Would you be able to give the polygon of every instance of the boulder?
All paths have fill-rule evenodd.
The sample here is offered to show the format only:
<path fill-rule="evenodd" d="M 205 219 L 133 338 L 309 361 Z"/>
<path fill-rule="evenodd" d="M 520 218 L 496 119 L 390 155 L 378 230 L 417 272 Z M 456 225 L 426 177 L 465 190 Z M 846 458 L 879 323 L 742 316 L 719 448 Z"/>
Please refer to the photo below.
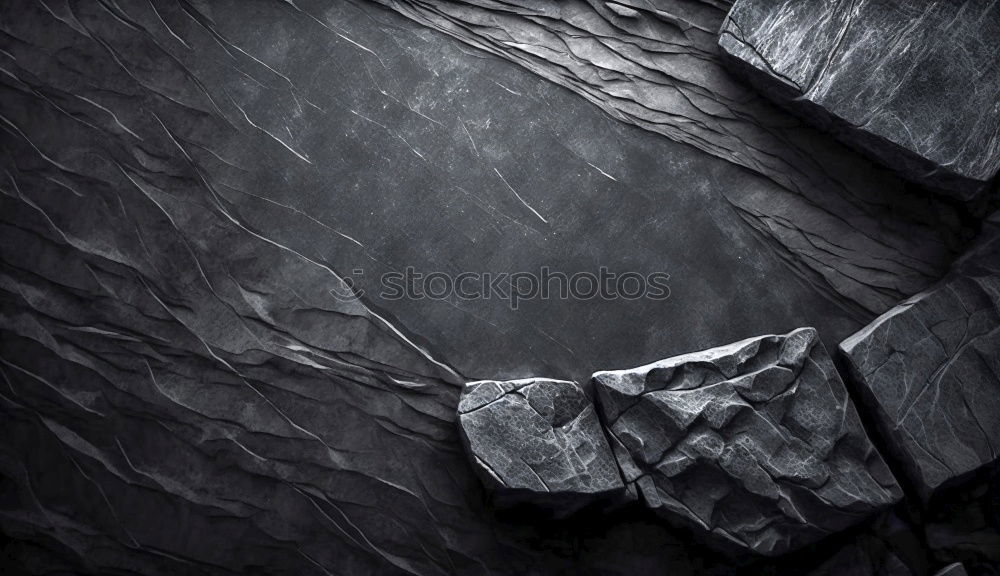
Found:
<path fill-rule="evenodd" d="M 715 536 L 715 543 L 774 556 L 819 540 L 899 501 L 902 491 L 867 435 L 842 382 L 814 328 L 802 328 L 782 336 L 763 336 L 626 370 L 599 372 L 594 375 L 598 404 L 625 481 L 636 488 L 646 504 L 669 519 L 679 519 Z"/>

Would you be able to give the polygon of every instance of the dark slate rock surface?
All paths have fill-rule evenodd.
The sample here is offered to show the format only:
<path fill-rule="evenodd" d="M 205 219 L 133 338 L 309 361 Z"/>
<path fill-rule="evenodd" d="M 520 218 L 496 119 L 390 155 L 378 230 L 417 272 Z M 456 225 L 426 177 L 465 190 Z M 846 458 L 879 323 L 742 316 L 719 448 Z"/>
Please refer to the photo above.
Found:
<path fill-rule="evenodd" d="M 747 77 L 765 93 L 911 179 L 950 192 L 963 199 L 971 198 L 990 182 L 1000 169 L 1000 92 L 1000 5 L 990 0 L 951 1 L 807 0 L 736 0 L 720 31 L 719 45 L 732 67 Z"/>
<path fill-rule="evenodd" d="M 60 568 L 78 574 L 484 574 L 581 573 L 599 563 L 602 573 L 733 573 L 688 540 L 642 516 L 549 527 L 495 518 L 462 448 L 455 418 L 462 382 L 542 373 L 577 380 L 600 366 L 634 365 L 670 350 L 699 349 L 744 334 L 815 323 L 836 343 L 875 316 L 805 275 L 733 211 L 722 190 L 765 195 L 777 185 L 717 157 L 608 118 L 599 108 L 525 70 L 368 3 L 262 0 L 67 2 L 0 2 L 0 458 L 0 530 L 17 542 L 19 559 L 34 574 Z M 617 270 L 671 273 L 668 300 L 530 301 L 514 310 L 503 301 L 381 298 L 378 278 L 387 271 L 531 271 L 545 264 L 568 274 L 610 264 Z M 900 253 L 921 254 L 883 278 L 887 301 L 927 281 L 951 254 L 944 237 L 921 224 Z M 344 300 L 349 278 L 364 297 Z M 537 218 L 510 188 L 547 220 Z"/>
<path fill-rule="evenodd" d="M 791 268 L 841 306 L 860 307 L 877 315 L 941 278 L 955 256 L 953 212 L 942 199 L 926 199 L 915 194 L 891 171 L 874 166 L 871 161 L 774 105 L 722 66 L 717 35 L 731 3 L 717 0 L 626 0 L 610 3 L 599 0 L 530 1 L 379 0 L 404 15 L 516 63 L 583 96 L 615 118 L 701 150 L 760 176 L 769 185 L 749 187 L 740 182 L 724 183 L 718 189 L 730 205 Z M 795 326 L 768 327 L 754 332 L 733 333 L 704 342 L 702 348 L 737 339 L 742 334 L 791 329 Z M 653 349 L 634 365 L 663 353 Z M 694 321 L 686 330 L 704 324 Z M 657 214 L 671 211 L 657 206 Z M 665 156 L 652 162 L 662 164 Z"/>
<path fill-rule="evenodd" d="M 593 376 L 600 409 L 610 432 L 612 446 L 627 482 L 635 483 L 646 504 L 669 517 L 680 517 L 729 543 L 766 555 L 777 555 L 846 528 L 899 500 L 902 494 L 888 468 L 868 438 L 832 362 L 813 328 L 802 328 L 783 336 L 763 336 L 704 351 L 680 356 L 630 370 L 599 372 Z"/>
<path fill-rule="evenodd" d="M 940 284 L 901 303 L 839 346 L 847 361 L 854 380 L 889 441 L 892 454 L 902 463 L 912 484 L 924 499 L 929 499 L 938 488 L 958 482 L 980 468 L 995 463 L 1000 442 L 1000 213 L 986 221 L 981 238 Z"/>
<path fill-rule="evenodd" d="M 727 79 L 710 50 L 694 49 L 682 33 L 670 40 L 738 96 L 726 102 L 712 136 L 681 144 L 610 118 L 600 108 L 522 68 L 371 4 L 319 0 L 47 1 L 0 2 L 0 530 L 14 542 L 6 548 L 29 573 L 116 574 L 628 574 L 733 574 L 733 567 L 647 515 L 622 512 L 584 522 L 514 522 L 495 517 L 462 447 L 454 415 L 464 381 L 541 374 L 577 380 L 600 366 L 625 366 L 754 334 L 813 324 L 834 344 L 943 273 L 962 239 L 949 206 L 901 194 L 901 182 L 836 147 Z M 392 300 L 379 295 L 379 276 L 389 271 L 534 270 L 545 264 L 569 274 L 610 263 L 618 270 L 671 273 L 668 300 L 530 301 L 514 310 L 501 300 Z M 707 90 L 697 105 L 710 111 L 726 90 Z M 687 28 L 700 47 L 713 46 L 710 32 Z M 805 555 L 795 569 L 809 570 L 824 556 Z M 697 126 L 665 115 L 678 134 Z M 726 133 L 747 146 L 713 146 Z M 726 7 L 704 4 L 715 23 Z M 652 13 L 633 6 L 643 27 Z M 350 282 L 363 297 L 344 300 Z"/>
<path fill-rule="evenodd" d="M 751 334 L 815 324 L 831 347 L 897 302 L 939 278 L 952 258 L 953 229 L 890 214 L 933 211 L 918 203 L 871 209 L 871 214 L 828 218 L 830 244 L 814 234 L 787 236 L 804 249 L 798 256 L 767 240 L 734 209 L 726 195 L 772 198 L 768 205 L 790 210 L 775 222 L 818 223 L 812 200 L 785 204 L 772 196 L 778 185 L 717 157 L 616 121 L 577 96 L 533 74 L 370 4 L 255 0 L 238 11 L 234 2 L 161 10 L 169 31 L 144 0 L 118 4 L 153 36 L 129 26 L 101 7 L 76 6 L 91 38 L 54 18 L 42 5 L 20 0 L 9 5 L 11 68 L 5 102 L 10 147 L 23 170 L 10 170 L 23 192 L 60 226 L 59 211 L 81 212 L 97 201 L 75 195 L 32 166 L 45 155 L 68 169 L 53 177 L 85 195 L 84 179 L 108 181 L 118 196 L 145 195 L 119 168 L 93 160 L 111 154 L 146 191 L 178 189 L 164 174 L 183 181 L 190 191 L 176 207 L 160 203 L 179 226 L 187 222 L 176 212 L 215 214 L 256 242 L 272 241 L 352 281 L 378 313 L 468 380 L 546 375 L 580 381 L 606 366 L 637 365 L 668 352 L 703 348 Z M 599 271 L 670 274 L 668 299 L 532 299 L 514 308 L 498 294 L 486 299 L 385 298 L 381 277 L 411 268 L 425 275 L 437 272 L 537 273 L 544 266 L 568 276 Z M 829 282 L 805 269 L 818 256 L 812 245 L 845 256 L 829 266 L 844 282 Z M 839 283 L 848 292 L 874 268 L 884 267 L 863 307 L 831 288 Z M 143 231 L 171 227 L 170 219 L 152 224 L 144 216 L 167 218 L 147 200 L 148 207 L 127 212 Z M 128 221 L 112 234 L 98 227 L 89 232 L 107 243 L 138 244 Z M 35 197 L 42 192 L 60 200 L 59 209 Z M 169 163 L 173 172 L 165 172 L 145 154 Z M 209 246 L 196 228 L 192 246 Z M 849 249 L 852 234 L 865 246 Z M 873 188 L 892 188 L 875 176 Z M 73 60 L 66 65 L 44 50 Z M 238 257 L 253 258 L 252 245 Z"/>
<path fill-rule="evenodd" d="M 469 383 L 464 387 L 458 408 L 458 420 L 462 439 L 477 473 L 501 504 L 524 502 L 550 507 L 558 515 L 565 515 L 589 503 L 596 497 L 609 497 L 623 491 L 622 479 L 590 398 L 576 382 L 536 378 L 511 381 L 482 381 Z"/>

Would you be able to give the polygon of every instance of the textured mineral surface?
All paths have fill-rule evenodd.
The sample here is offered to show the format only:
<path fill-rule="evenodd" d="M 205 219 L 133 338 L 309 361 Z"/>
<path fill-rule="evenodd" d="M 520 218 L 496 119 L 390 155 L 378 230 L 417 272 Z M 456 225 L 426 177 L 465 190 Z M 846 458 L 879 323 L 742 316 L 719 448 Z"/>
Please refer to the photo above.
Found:
<path fill-rule="evenodd" d="M 947 1 L 809 0 L 736 0 L 722 27 L 719 42 L 727 61 L 766 94 L 798 112 L 911 179 L 969 198 L 995 177 L 1000 166 L 1000 68 L 995 64 L 1000 50 L 1000 4 L 991 0 Z"/>
<path fill-rule="evenodd" d="M 591 400 L 580 386 L 574 382 L 544 379 L 525 379 L 512 381 L 483 381 L 466 384 L 458 408 L 461 437 L 479 476 L 500 501 L 524 501 L 552 507 L 557 514 L 570 512 L 597 496 L 608 496 L 623 489 L 622 480 Z"/>
<path fill-rule="evenodd" d="M 909 299 L 875 320 L 872 324 L 843 342 L 840 347 L 863 398 L 870 406 L 890 446 L 891 454 L 901 461 L 914 488 L 927 500 L 937 489 L 956 482 L 971 473 L 997 460 L 997 448 L 1000 444 L 1000 213 L 985 222 L 982 236 L 940 284 Z"/>
<path fill-rule="evenodd" d="M 646 504 L 669 517 L 679 517 L 731 543 L 764 555 L 777 555 L 834 533 L 899 500 L 902 492 L 866 433 L 828 354 L 812 328 L 802 328 L 783 336 L 763 336 L 712 349 L 671 358 L 630 370 L 598 372 L 594 376 L 599 405 L 626 482 L 634 483 Z"/>

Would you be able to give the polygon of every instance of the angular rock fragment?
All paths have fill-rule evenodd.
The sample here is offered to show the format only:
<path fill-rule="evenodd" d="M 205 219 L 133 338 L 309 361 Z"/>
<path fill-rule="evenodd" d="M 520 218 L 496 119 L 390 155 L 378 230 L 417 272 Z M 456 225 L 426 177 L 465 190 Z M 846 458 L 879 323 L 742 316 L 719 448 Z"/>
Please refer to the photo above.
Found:
<path fill-rule="evenodd" d="M 900 304 L 839 345 L 864 399 L 869 404 L 890 444 L 890 453 L 900 460 L 912 484 L 925 500 L 943 486 L 953 484 L 996 460 L 1000 441 L 1000 213 L 986 222 L 982 238 L 957 264 L 942 282 Z"/>
<path fill-rule="evenodd" d="M 909 178 L 966 199 L 976 194 L 997 174 L 1000 164 L 1000 69 L 995 63 L 1000 50 L 1000 4 L 986 0 L 962 2 L 937 1 L 815 0 L 737 0 L 722 27 L 719 44 L 730 66 L 769 96 Z"/>
<path fill-rule="evenodd" d="M 502 505 L 525 502 L 551 508 L 557 515 L 569 513 L 597 498 L 612 495 L 623 488 L 622 480 L 590 399 L 581 387 L 574 382 L 535 378 L 509 381 L 481 381 L 467 384 L 462 393 L 458 410 L 461 436 L 478 475 L 493 493 L 495 501 Z"/>
<path fill-rule="evenodd" d="M 899 500 L 902 492 L 866 433 L 828 354 L 812 328 L 803 328 L 782 336 L 764 336 L 627 370 L 598 372 L 594 376 L 599 407 L 625 481 L 636 486 L 646 504 L 669 518 L 681 518 L 737 547 L 765 555 L 777 555 L 834 533 Z"/>

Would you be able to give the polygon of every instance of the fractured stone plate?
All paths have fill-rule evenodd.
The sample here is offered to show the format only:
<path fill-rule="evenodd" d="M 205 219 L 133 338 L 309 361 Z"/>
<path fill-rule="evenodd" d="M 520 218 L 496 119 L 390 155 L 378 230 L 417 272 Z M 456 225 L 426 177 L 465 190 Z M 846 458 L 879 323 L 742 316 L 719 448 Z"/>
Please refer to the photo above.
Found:
<path fill-rule="evenodd" d="M 994 178 L 1000 168 L 1000 88 L 1000 4 L 986 0 L 964 2 L 901 0 L 797 0 L 793 1 L 737 0 L 722 27 L 719 44 L 728 62 L 771 98 L 785 104 L 910 179 L 938 188 L 964 199 L 972 197 Z"/>
<path fill-rule="evenodd" d="M 891 453 L 900 460 L 916 490 L 927 500 L 938 490 L 997 460 L 997 449 L 1000 445 L 1000 213 L 987 220 L 982 238 L 940 284 L 901 303 L 840 344 L 854 380 L 890 442 Z"/>
<path fill-rule="evenodd" d="M 598 404 L 626 483 L 634 483 L 647 505 L 669 518 L 679 518 L 718 537 L 717 541 L 765 555 L 779 555 L 845 528 L 901 499 L 901 490 L 865 432 L 845 388 L 814 328 L 802 328 L 782 336 L 768 335 L 627 370 L 600 372 L 594 375 Z"/>
<path fill-rule="evenodd" d="M 569 513 L 601 496 L 610 496 L 624 489 L 622 480 L 591 400 L 576 382 L 536 378 L 511 381 L 483 381 L 466 384 L 457 410 L 461 437 L 475 470 L 500 503 L 509 504 L 523 502 L 548 506 L 559 516 Z"/>

